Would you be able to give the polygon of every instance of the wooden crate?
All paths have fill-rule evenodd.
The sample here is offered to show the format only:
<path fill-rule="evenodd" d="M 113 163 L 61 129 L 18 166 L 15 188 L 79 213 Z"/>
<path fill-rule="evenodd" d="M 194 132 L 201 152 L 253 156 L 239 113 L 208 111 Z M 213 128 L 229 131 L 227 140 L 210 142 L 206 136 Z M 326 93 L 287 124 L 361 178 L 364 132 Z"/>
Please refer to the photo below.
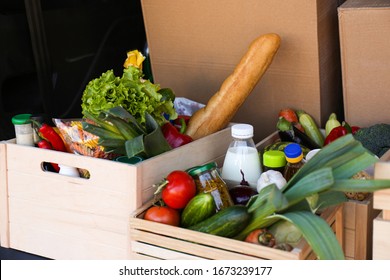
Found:
<path fill-rule="evenodd" d="M 8 247 L 55 259 L 127 259 L 131 257 L 129 239 L 129 215 L 153 197 L 154 189 L 150 186 L 163 179 L 171 170 L 184 169 L 213 160 L 225 153 L 231 139 L 230 127 L 223 130 L 158 156 L 133 165 L 100 159 L 18 145 L 8 141 L 0 142 L 0 238 L 2 247 Z M 42 162 L 53 162 L 86 169 L 91 173 L 90 179 L 74 178 L 42 170 Z"/>
<path fill-rule="evenodd" d="M 390 242 L 389 238 L 390 234 L 390 189 L 374 192 L 374 208 L 381 210 L 381 213 L 376 217 L 374 221 L 373 232 L 373 259 L 377 260 L 382 259 L 390 260 Z M 381 162 L 375 163 L 375 172 L 374 177 L 377 179 L 390 179 L 390 151 L 389 151 L 381 158 Z"/>
<path fill-rule="evenodd" d="M 367 199 L 360 201 L 350 200 L 344 204 L 343 210 L 344 220 L 344 251 L 346 259 L 363 260 L 367 260 L 372 259 L 372 244 L 373 222 L 374 218 L 379 214 L 378 210 L 373 209 L 373 195 L 370 195 Z"/>
<path fill-rule="evenodd" d="M 134 255 L 133 259 L 214 259 L 218 260 L 227 259 L 233 259 L 237 260 L 246 259 L 295 260 L 312 259 L 316 259 L 316 255 L 312 252 L 311 248 L 304 239 L 290 252 L 249 243 L 232 239 L 199 232 L 145 220 L 143 218 L 145 211 L 151 206 L 153 201 L 151 201 L 136 211 L 130 221 L 130 231 L 131 245 Z M 325 210 L 321 215 L 334 230 L 337 238 L 342 245 L 343 237 L 343 224 L 342 205 Z"/>
<path fill-rule="evenodd" d="M 259 245 L 251 244 L 236 240 L 193 231 L 187 229 L 170 226 L 149 221 L 143 219 L 143 213 L 152 205 L 151 201 L 136 211 L 130 219 L 131 245 L 135 259 L 276 259 L 289 259 L 293 260 L 306 259 L 317 259 L 308 244 L 304 240 L 295 248 L 290 252 L 264 247 L 259 248 Z M 343 245 L 344 240 L 343 235 L 344 227 L 342 205 L 328 209 L 322 213 L 322 216 L 332 227 L 340 244 Z M 259 152 L 265 147 L 279 139 L 277 132 L 274 132 L 256 145 Z M 224 155 L 215 159 L 219 163 L 223 163 Z"/>

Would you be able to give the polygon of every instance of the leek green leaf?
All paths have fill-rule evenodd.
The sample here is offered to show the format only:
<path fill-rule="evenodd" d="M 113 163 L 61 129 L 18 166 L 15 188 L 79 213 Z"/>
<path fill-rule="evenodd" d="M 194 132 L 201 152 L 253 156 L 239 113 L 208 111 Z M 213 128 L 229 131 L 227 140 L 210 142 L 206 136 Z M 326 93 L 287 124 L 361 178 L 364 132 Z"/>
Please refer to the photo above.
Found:
<path fill-rule="evenodd" d="M 292 223 L 301 231 L 303 236 L 314 252 L 320 260 L 341 260 L 345 259 L 343 251 L 334 233 L 330 227 L 325 220 L 318 216 L 308 211 L 299 211 L 295 212 L 290 212 L 283 214 L 275 215 Z"/>

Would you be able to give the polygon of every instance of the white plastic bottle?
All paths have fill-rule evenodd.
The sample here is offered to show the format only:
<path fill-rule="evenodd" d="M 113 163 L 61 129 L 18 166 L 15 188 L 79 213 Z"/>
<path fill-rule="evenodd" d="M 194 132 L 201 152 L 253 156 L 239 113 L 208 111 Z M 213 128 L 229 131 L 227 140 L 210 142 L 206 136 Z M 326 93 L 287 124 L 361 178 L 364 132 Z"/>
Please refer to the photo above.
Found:
<path fill-rule="evenodd" d="M 248 124 L 236 124 L 232 126 L 231 132 L 233 139 L 227 151 L 222 169 L 222 177 L 229 187 L 239 184 L 242 180 L 241 170 L 244 174 L 244 177 L 251 187 L 256 188 L 258 179 L 262 173 L 259 155 L 254 143 L 253 138 L 254 133 L 253 126 Z"/>
<path fill-rule="evenodd" d="M 59 174 L 60 174 L 72 177 L 80 177 L 80 175 L 77 168 L 65 165 L 59 164 L 60 169 Z"/>

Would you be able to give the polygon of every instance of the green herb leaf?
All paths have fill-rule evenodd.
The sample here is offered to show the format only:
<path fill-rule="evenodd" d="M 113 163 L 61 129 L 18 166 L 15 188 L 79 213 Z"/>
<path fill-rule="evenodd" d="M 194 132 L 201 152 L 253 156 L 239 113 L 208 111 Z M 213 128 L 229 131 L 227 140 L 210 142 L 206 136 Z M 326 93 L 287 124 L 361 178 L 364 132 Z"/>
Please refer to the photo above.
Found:
<path fill-rule="evenodd" d="M 320 260 L 343 260 L 345 259 L 343 251 L 334 233 L 329 226 L 325 220 L 318 216 L 308 211 L 298 211 L 294 212 L 290 212 L 283 214 L 279 214 L 275 216 L 286 220 L 292 223 L 302 232 L 303 236 L 314 252 Z"/>

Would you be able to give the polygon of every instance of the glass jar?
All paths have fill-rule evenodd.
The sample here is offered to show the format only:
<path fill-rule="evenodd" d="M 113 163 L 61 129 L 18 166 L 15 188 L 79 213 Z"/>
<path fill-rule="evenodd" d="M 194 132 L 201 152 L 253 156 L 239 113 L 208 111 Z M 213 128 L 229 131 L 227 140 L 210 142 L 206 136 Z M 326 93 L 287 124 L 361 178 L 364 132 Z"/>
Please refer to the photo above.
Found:
<path fill-rule="evenodd" d="M 31 117 L 31 114 L 18 114 L 20 115 L 15 115 L 12 119 L 12 124 L 13 122 L 15 128 L 16 144 L 31 146 L 34 146 L 34 135 L 30 117 Z"/>
<path fill-rule="evenodd" d="M 217 211 L 222 209 L 233 205 L 233 202 L 231 198 L 226 184 L 220 176 L 215 161 L 207 164 L 200 166 L 192 168 L 188 171 L 189 175 L 193 177 L 196 184 L 197 190 L 198 193 L 202 192 L 209 193 L 213 196 Z"/>
<path fill-rule="evenodd" d="M 229 187 L 237 185 L 242 181 L 243 173 L 246 180 L 252 188 L 256 188 L 258 179 L 259 179 L 261 172 L 260 157 L 253 140 L 254 131 L 252 125 L 246 124 L 234 124 L 231 129 L 232 140 L 227 150 L 222 170 L 222 177 L 228 185 Z"/>
<path fill-rule="evenodd" d="M 299 144 L 293 143 L 291 143 L 285 147 L 284 151 L 287 162 L 284 172 L 284 176 L 287 182 L 293 177 L 304 164 L 303 157 L 303 153 L 301 148 Z"/>
<path fill-rule="evenodd" d="M 286 160 L 285 155 L 283 151 L 273 150 L 269 150 L 271 151 L 265 151 L 263 154 L 263 163 L 264 171 L 273 170 L 281 172 L 283 175 L 286 164 Z"/>

